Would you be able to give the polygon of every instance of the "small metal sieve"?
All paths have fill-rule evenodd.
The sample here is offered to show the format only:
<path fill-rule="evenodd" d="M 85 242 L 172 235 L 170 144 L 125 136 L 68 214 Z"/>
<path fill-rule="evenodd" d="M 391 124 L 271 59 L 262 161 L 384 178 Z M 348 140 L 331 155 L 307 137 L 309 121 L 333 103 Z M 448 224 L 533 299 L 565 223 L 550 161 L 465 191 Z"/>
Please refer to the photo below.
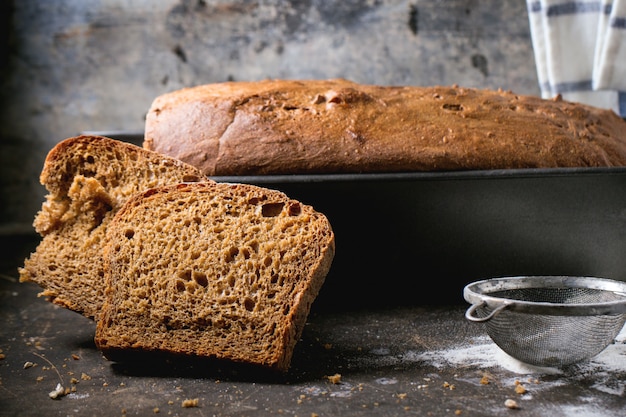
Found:
<path fill-rule="evenodd" d="M 590 277 L 550 276 L 523 276 L 490 279 L 474 282 L 464 287 L 464 299 L 471 304 L 464 317 L 473 322 L 484 322 L 489 336 L 502 350 L 520 361 L 537 366 L 561 367 L 588 360 L 598 354 L 614 341 L 626 322 L 626 282 Z"/>

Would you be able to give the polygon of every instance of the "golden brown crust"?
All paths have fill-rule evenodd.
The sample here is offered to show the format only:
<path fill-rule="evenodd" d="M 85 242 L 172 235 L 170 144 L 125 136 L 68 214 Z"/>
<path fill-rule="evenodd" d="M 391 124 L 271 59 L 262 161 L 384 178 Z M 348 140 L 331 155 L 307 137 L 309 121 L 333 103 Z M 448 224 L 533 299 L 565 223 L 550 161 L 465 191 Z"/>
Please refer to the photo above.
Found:
<path fill-rule="evenodd" d="M 212 84 L 179 90 L 156 98 L 147 115 L 144 147 L 175 157 L 200 168 L 208 175 L 424 171 L 558 167 L 626 166 L 626 122 L 611 111 L 555 99 L 549 100 L 507 92 L 455 87 L 403 87 L 363 85 L 340 79 L 328 80 L 274 80 Z"/>

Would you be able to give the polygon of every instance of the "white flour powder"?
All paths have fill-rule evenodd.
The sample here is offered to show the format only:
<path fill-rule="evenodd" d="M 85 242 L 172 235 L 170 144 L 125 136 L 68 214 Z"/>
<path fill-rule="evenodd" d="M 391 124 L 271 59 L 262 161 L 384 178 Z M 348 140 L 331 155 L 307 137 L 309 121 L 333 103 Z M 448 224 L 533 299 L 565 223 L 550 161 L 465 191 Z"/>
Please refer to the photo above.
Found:
<path fill-rule="evenodd" d="M 558 374 L 562 372 L 556 368 L 538 367 L 526 364 L 511 357 L 500 349 L 488 336 L 482 336 L 473 339 L 471 343 L 466 345 L 438 351 L 431 351 L 419 354 L 409 353 L 404 359 L 424 361 L 439 368 L 448 366 L 463 367 L 473 366 L 486 368 L 495 367 L 501 367 L 518 374 Z M 626 372 L 626 326 L 617 337 L 615 343 L 610 345 L 602 352 L 587 363 L 578 365 L 581 371 L 585 373 L 612 372 Z"/>

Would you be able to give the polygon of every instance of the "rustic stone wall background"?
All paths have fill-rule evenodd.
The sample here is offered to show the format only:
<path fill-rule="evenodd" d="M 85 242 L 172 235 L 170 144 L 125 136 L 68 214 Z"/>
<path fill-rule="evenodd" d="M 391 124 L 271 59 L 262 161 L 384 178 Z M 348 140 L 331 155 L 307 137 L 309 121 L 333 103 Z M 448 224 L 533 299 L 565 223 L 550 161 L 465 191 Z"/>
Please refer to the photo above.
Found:
<path fill-rule="evenodd" d="M 165 92 L 202 83 L 270 78 L 319 78 L 342 77 L 365 83 L 419 85 L 451 85 L 509 89 L 522 94 L 539 94 L 525 0 L 224 0 L 10 0 L 2 3 L 1 93 L 0 132 L 0 234 L 31 231 L 32 220 L 46 193 L 37 180 L 47 153 L 58 141 L 83 131 L 142 130 L 146 111 L 154 97 Z"/>

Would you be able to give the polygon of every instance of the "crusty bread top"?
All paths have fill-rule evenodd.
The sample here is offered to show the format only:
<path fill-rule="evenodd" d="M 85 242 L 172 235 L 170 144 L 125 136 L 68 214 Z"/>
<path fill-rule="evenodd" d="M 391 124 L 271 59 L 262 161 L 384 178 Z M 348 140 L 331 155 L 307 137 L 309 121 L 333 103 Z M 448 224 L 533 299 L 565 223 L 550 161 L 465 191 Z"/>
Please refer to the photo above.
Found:
<path fill-rule="evenodd" d="M 93 318 L 97 315 L 104 300 L 104 276 L 101 252 L 108 222 L 127 199 L 135 193 L 155 186 L 184 181 L 194 181 L 207 180 L 198 169 L 169 157 L 149 151 L 137 146 L 103 137 L 85 135 L 66 139 L 58 144 L 48 153 L 40 178 L 49 193 L 34 221 L 35 230 L 44 237 L 36 249 L 25 262 L 20 271 L 20 280 L 36 282 L 45 290 L 41 293 L 55 303 Z"/>
<path fill-rule="evenodd" d="M 48 191 L 47 200 L 35 221 L 38 231 L 43 234 L 60 223 L 68 221 L 68 217 L 87 213 L 89 209 L 81 205 L 87 201 L 104 199 L 115 211 L 133 194 L 155 186 L 174 182 L 189 181 L 198 181 L 206 178 L 198 169 L 173 158 L 149 151 L 132 144 L 100 136 L 83 135 L 63 140 L 53 147 L 46 157 L 39 181 Z M 77 177 L 94 185 L 89 189 L 80 191 L 80 200 L 71 188 L 76 186 Z M 67 212 L 72 209 L 76 210 L 72 214 Z M 75 206 L 69 207 L 70 201 Z"/>
<path fill-rule="evenodd" d="M 156 188 L 132 197 L 117 214 L 108 229 L 105 256 L 107 279 L 107 295 L 102 318 L 97 325 L 96 343 L 106 356 L 114 360 L 131 351 L 157 351 L 230 360 L 283 371 L 288 368 L 293 349 L 302 332 L 310 308 L 329 270 L 334 254 L 334 234 L 326 217 L 311 207 L 289 198 L 281 192 L 244 184 L 196 183 Z"/>
<path fill-rule="evenodd" d="M 147 113 L 144 147 L 175 157 L 200 168 L 208 175 L 421 171 L 550 167 L 626 166 L 626 122 L 611 111 L 555 99 L 549 100 L 507 92 L 455 87 L 380 86 L 359 84 L 341 79 L 327 80 L 269 80 L 254 82 L 227 82 L 182 89 L 157 97 Z"/>

